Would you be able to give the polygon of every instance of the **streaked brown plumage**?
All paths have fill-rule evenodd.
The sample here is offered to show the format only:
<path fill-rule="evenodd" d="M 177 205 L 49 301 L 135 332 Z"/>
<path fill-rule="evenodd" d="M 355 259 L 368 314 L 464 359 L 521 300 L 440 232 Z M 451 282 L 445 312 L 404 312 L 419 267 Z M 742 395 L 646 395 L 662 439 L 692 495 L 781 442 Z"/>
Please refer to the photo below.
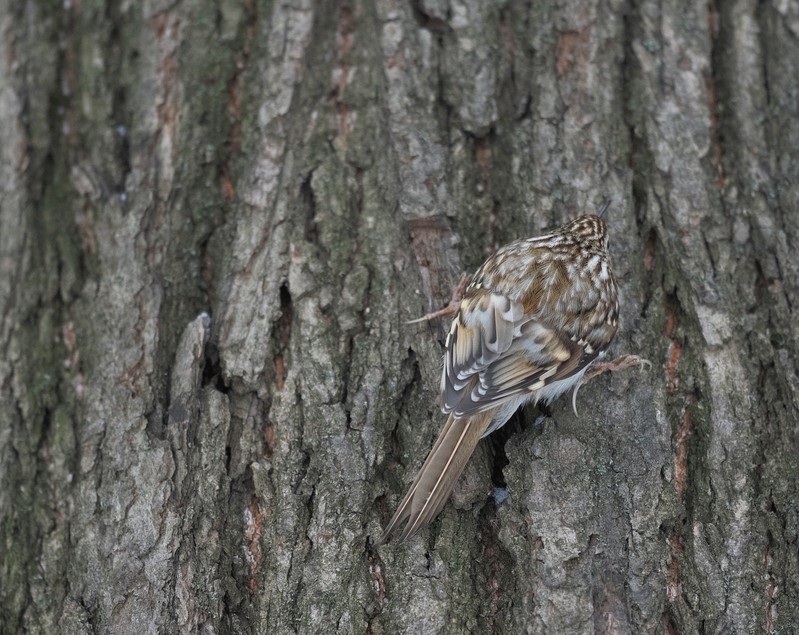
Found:
<path fill-rule="evenodd" d="M 618 316 L 618 293 L 607 253 L 607 228 L 601 217 L 606 204 L 598 215 L 583 216 L 544 236 L 516 241 L 500 249 L 483 264 L 470 281 L 448 334 L 441 385 L 442 411 L 449 416 L 430 453 L 383 534 L 384 542 L 396 533 L 402 541 L 426 526 L 442 509 L 480 438 L 504 425 L 518 407 L 528 402 L 550 402 L 571 389 L 578 389 L 589 364 L 608 347 L 616 332 Z"/>

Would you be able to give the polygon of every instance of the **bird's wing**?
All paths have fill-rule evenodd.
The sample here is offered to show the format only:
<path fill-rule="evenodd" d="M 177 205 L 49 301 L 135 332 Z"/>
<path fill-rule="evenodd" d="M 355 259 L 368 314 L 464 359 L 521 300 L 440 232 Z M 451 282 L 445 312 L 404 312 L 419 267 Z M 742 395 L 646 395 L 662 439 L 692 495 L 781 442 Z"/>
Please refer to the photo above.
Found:
<path fill-rule="evenodd" d="M 521 302 L 513 300 L 504 295 L 484 290 L 462 300 L 459 313 L 453 321 L 448 337 L 441 390 L 443 412 L 462 416 L 479 412 L 526 391 L 535 391 L 554 381 L 571 376 L 587 365 L 599 351 L 585 348 L 584 342 L 576 340 L 550 326 L 526 316 Z"/>

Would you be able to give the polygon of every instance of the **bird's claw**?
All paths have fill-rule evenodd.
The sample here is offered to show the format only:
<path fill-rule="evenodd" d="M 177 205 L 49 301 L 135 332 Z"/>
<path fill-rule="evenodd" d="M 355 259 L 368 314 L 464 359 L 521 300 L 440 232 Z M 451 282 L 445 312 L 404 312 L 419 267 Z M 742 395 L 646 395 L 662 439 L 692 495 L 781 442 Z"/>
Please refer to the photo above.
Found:
<path fill-rule="evenodd" d="M 649 360 L 636 355 L 627 354 L 608 362 L 602 362 L 593 364 L 584 375 L 583 380 L 574 389 L 572 395 L 572 404 L 575 415 L 579 417 L 576 406 L 576 400 L 578 391 L 581 386 L 597 376 L 609 371 L 616 372 L 638 365 L 641 372 L 646 368 L 651 370 L 652 364 Z"/>
<path fill-rule="evenodd" d="M 409 325 L 425 322 L 441 317 L 443 317 L 457 313 L 460 305 L 460 301 L 466 289 L 470 276 L 467 274 L 463 274 L 460 279 L 457 286 L 453 289 L 452 297 L 448 305 L 442 309 L 432 312 L 426 314 L 421 317 L 404 322 Z"/>
<path fill-rule="evenodd" d="M 591 366 L 584 376 L 584 383 L 595 377 L 609 371 L 616 372 L 638 365 L 642 372 L 646 367 L 651 369 L 652 365 L 650 361 L 637 355 L 630 355 L 628 354 L 611 361 L 596 363 Z"/>

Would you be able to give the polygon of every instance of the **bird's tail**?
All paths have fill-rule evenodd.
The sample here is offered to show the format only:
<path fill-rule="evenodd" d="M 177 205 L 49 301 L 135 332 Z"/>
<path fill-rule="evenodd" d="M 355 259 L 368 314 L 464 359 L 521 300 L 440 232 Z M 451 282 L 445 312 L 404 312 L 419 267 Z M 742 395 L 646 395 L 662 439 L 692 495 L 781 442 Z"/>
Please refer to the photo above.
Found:
<path fill-rule="evenodd" d="M 474 449 L 491 420 L 491 413 L 482 412 L 466 417 L 459 418 L 450 414 L 426 460 L 383 533 L 381 542 L 385 543 L 394 532 L 399 532 L 399 539 L 403 541 L 431 522 L 444 506 Z"/>

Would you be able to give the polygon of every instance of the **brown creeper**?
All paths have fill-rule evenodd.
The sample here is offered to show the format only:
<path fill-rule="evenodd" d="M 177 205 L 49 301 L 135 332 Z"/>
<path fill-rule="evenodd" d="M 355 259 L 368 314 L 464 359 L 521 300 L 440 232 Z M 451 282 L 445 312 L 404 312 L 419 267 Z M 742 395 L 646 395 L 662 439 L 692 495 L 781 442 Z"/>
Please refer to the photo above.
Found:
<path fill-rule="evenodd" d="M 607 248 L 607 227 L 601 216 L 607 208 L 606 203 L 598 214 L 578 218 L 548 235 L 512 242 L 495 253 L 477 270 L 466 290 L 448 334 L 441 386 L 442 411 L 449 416 L 429 455 L 384 532 L 383 543 L 396 531 L 402 541 L 432 521 L 443 507 L 480 438 L 501 427 L 521 405 L 530 402 L 550 402 L 571 389 L 580 387 L 589 364 L 607 348 L 616 333 L 619 309 L 617 285 L 612 273 Z"/>

